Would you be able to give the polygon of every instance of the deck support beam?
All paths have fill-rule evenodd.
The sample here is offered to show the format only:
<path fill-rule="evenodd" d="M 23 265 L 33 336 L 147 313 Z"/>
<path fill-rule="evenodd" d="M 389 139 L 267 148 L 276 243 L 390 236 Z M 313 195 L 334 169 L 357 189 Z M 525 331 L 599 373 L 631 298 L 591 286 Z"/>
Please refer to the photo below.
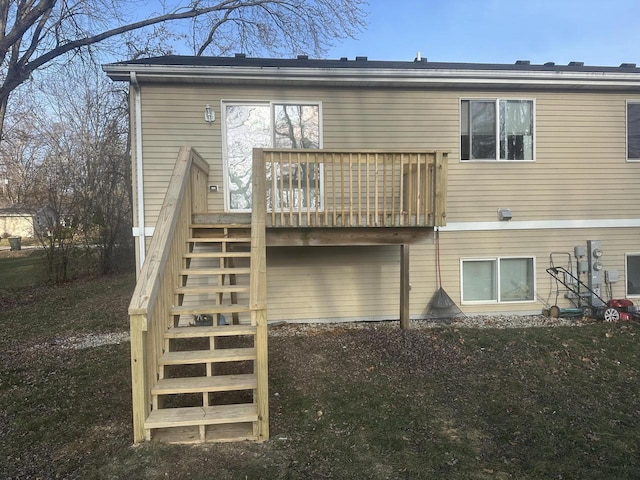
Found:
<path fill-rule="evenodd" d="M 410 307 L 409 309 L 410 301 L 410 247 L 407 243 L 400 246 L 400 325 L 401 329 L 405 330 L 409 328 Z"/>

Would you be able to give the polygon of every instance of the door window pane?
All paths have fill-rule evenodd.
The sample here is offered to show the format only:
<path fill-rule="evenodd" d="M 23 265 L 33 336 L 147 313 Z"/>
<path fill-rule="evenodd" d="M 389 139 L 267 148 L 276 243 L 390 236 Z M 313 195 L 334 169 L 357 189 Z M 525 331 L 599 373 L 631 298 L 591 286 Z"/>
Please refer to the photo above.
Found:
<path fill-rule="evenodd" d="M 226 105 L 226 146 L 229 206 L 231 210 L 246 210 L 251 208 L 252 156 L 253 148 L 270 148 L 272 143 L 270 109 L 269 105 Z"/>

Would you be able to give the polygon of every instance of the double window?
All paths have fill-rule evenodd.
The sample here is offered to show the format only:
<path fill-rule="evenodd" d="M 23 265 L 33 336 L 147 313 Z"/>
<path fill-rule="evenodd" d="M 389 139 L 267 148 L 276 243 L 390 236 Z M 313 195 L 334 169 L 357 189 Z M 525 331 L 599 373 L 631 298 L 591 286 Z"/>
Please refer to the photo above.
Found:
<path fill-rule="evenodd" d="M 462 283 L 462 303 L 497 303 L 534 301 L 535 297 L 535 263 L 533 257 L 496 257 L 498 258 L 466 259 L 461 259 Z"/>
<path fill-rule="evenodd" d="M 461 104 L 461 160 L 534 160 L 534 105 L 533 100 L 487 99 L 462 99 Z"/>
<path fill-rule="evenodd" d="M 627 101 L 627 160 L 640 160 L 640 101 Z"/>

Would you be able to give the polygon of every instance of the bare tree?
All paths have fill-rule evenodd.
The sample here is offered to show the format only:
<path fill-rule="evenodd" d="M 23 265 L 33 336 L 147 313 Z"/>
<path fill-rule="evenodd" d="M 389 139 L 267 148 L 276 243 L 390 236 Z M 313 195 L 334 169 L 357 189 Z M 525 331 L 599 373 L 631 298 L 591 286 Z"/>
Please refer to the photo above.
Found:
<path fill-rule="evenodd" d="M 132 1 L 120 0 L 0 0 L 0 140 L 10 94 L 29 79 L 34 72 L 71 53 L 78 53 L 95 44 L 138 30 L 171 22 L 185 20 L 192 20 L 192 47 L 198 56 L 208 51 L 223 55 L 231 49 L 239 49 L 248 53 L 265 51 L 321 54 L 334 39 L 352 36 L 364 26 L 364 9 L 367 0 L 179 0 L 158 14 L 134 22 L 122 12 L 131 12 L 136 6 Z"/>
<path fill-rule="evenodd" d="M 45 251 L 46 262 L 51 279 L 57 283 L 67 280 L 81 269 L 85 273 L 108 273 L 116 269 L 133 265 L 133 247 L 131 237 L 131 177 L 127 129 L 128 103 L 123 87 L 108 81 L 96 67 L 92 70 L 85 65 L 78 69 L 68 68 L 64 79 L 49 79 L 46 90 L 20 100 L 20 115 L 13 115 L 8 119 L 5 139 L 0 145 L 8 182 L 9 199 L 28 209 L 37 219 L 35 233 Z M 49 103 L 35 104 L 36 99 L 50 99 Z"/>

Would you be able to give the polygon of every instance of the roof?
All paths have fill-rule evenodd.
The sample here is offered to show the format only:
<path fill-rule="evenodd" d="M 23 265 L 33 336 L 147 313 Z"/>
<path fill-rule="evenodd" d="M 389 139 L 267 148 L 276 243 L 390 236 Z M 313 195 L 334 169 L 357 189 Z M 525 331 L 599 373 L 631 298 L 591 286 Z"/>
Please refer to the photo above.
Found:
<path fill-rule="evenodd" d="M 521 60 L 511 64 L 495 64 L 430 62 L 423 58 L 412 61 L 384 61 L 370 60 L 366 57 L 332 59 L 311 59 L 303 55 L 294 59 L 254 58 L 239 54 L 233 57 L 180 56 L 173 55 L 140 59 L 104 65 L 104 69 L 113 80 L 130 80 L 136 82 L 165 81 L 223 83 L 290 84 L 307 85 L 315 83 L 366 86 L 395 86 L 418 85 L 434 87 L 480 85 L 487 87 L 518 87 L 607 88 L 640 89 L 640 69 L 633 63 L 624 63 L 619 66 L 589 66 L 579 62 L 571 62 L 566 65 L 557 65 L 552 62 L 536 64 Z"/>

